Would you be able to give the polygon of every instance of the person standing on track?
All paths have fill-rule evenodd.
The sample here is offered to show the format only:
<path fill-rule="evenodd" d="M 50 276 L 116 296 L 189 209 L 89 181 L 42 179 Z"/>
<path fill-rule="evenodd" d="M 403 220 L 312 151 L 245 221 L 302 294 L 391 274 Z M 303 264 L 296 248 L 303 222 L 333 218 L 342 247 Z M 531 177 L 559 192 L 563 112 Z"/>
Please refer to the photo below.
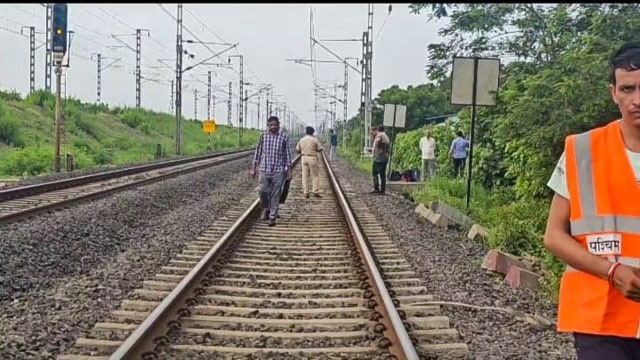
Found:
<path fill-rule="evenodd" d="M 545 247 L 567 264 L 561 280 L 558 311 L 558 332 L 573 332 L 578 360 L 597 360 L 601 359 L 640 360 L 640 207 L 637 202 L 640 197 L 640 43 L 623 45 L 612 57 L 609 89 L 613 100 L 617 104 L 622 117 L 605 125 L 580 134 L 567 136 L 563 153 L 548 183 L 549 187 L 555 191 L 550 208 L 544 241 Z"/>
<path fill-rule="evenodd" d="M 381 125 L 374 128 L 372 133 L 374 140 L 371 150 L 373 154 L 372 172 L 374 189 L 371 193 L 379 195 L 385 195 L 386 185 L 386 170 L 389 159 L 390 140 L 384 131 L 384 126 Z"/>
<path fill-rule="evenodd" d="M 250 171 L 250 175 L 255 178 L 258 165 L 260 165 L 260 197 L 263 209 L 262 216 L 263 221 L 269 219 L 269 226 L 275 226 L 278 213 L 278 208 L 283 185 L 286 179 L 290 180 L 292 177 L 291 160 L 289 144 L 289 140 L 286 134 L 280 131 L 279 119 L 275 116 L 270 116 L 267 121 L 268 131 L 262 133 L 255 151 L 254 159 Z"/>
<path fill-rule="evenodd" d="M 337 151 L 338 139 L 338 135 L 334 132 L 333 128 L 329 130 L 330 136 L 330 155 L 329 157 L 331 161 L 335 160 L 335 158 Z"/>
<path fill-rule="evenodd" d="M 313 136 L 314 128 L 308 125 L 305 130 L 306 134 L 298 143 L 295 150 L 301 155 L 302 173 L 302 185 L 305 198 L 309 198 L 308 185 L 309 172 L 311 174 L 312 186 L 311 194 L 315 197 L 320 197 L 319 190 L 319 171 L 318 156 L 323 149 L 318 139 Z"/>

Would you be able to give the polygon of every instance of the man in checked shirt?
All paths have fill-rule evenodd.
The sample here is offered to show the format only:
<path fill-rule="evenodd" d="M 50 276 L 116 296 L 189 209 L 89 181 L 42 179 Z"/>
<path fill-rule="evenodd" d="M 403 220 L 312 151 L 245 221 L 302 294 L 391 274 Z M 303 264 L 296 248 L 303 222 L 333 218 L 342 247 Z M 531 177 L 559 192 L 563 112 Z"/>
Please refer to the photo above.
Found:
<path fill-rule="evenodd" d="M 275 116 L 270 116 L 267 122 L 268 131 L 261 134 L 256 150 L 250 173 L 252 177 L 256 176 L 258 163 L 260 166 L 260 197 L 263 209 L 262 216 L 263 221 L 269 219 L 269 226 L 275 226 L 281 193 L 285 179 L 291 180 L 292 176 L 289 140 L 286 134 L 280 131 L 279 119 Z"/>

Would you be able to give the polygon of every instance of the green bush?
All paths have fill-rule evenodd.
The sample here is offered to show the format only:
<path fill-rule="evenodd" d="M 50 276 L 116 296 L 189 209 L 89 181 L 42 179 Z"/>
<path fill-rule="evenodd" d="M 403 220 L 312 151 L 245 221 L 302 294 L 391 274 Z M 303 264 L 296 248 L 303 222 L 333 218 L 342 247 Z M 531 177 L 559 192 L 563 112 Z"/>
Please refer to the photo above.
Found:
<path fill-rule="evenodd" d="M 8 111 L 4 105 L 0 102 L 0 141 L 9 146 L 21 147 L 24 146 L 24 140 L 21 132 L 20 125 L 20 121 L 15 118 L 14 114 Z"/>
<path fill-rule="evenodd" d="M 0 100 L 11 101 L 21 101 L 21 98 L 20 93 L 16 92 L 15 90 L 7 91 L 0 90 Z"/>
<path fill-rule="evenodd" d="M 132 128 L 139 128 L 144 122 L 144 118 L 140 112 L 136 111 L 126 111 L 128 112 L 124 112 L 120 118 L 121 121 L 125 124 Z"/>
<path fill-rule="evenodd" d="M 12 151 L 5 151 L 0 154 L 0 173 L 12 176 L 33 176 L 48 172 L 53 168 L 54 156 L 53 147 L 33 147 L 21 149 L 16 149 Z"/>

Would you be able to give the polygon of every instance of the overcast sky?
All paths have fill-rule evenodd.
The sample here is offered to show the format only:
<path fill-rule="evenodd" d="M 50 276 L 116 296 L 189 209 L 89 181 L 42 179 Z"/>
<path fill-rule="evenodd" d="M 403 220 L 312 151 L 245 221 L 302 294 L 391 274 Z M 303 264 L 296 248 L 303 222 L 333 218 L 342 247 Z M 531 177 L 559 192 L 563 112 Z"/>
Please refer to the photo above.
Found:
<path fill-rule="evenodd" d="M 245 86 L 251 95 L 259 89 L 258 85 L 271 83 L 281 103 L 285 103 L 306 124 L 315 124 L 312 68 L 285 59 L 309 59 L 311 55 L 310 30 L 310 9 L 313 9 L 313 25 L 315 37 L 340 57 L 362 58 L 362 42 L 330 42 L 321 40 L 361 38 L 367 26 L 367 4 L 201 4 L 184 4 L 183 9 L 183 38 L 218 43 L 239 43 L 238 47 L 209 62 L 228 63 L 228 55 L 244 54 L 244 80 L 256 85 Z M 142 35 L 142 76 L 151 80 L 143 81 L 141 99 L 142 107 L 164 112 L 170 112 L 171 82 L 174 78 L 176 33 L 176 4 L 68 4 L 69 30 L 75 31 L 71 46 L 71 62 L 67 74 L 67 95 L 89 102 L 96 102 L 97 52 L 102 55 L 102 102 L 115 106 L 135 106 L 135 52 L 124 46 L 123 42 L 136 49 L 136 28 L 149 30 L 150 36 Z M 427 44 L 441 42 L 436 33 L 445 22 L 428 22 L 426 15 L 410 14 L 407 4 L 394 4 L 390 16 L 387 4 L 376 4 L 374 8 L 373 81 L 374 98 L 380 90 L 395 85 L 418 85 L 426 82 Z M 39 4 L 1 4 L 0 12 L 0 88 L 27 94 L 29 90 L 29 46 L 28 29 L 20 30 L 24 26 L 36 26 L 36 47 L 44 43 L 45 8 Z M 197 116 L 200 121 L 207 117 L 207 71 L 214 71 L 212 81 L 216 97 L 215 116 L 218 123 L 227 124 L 228 82 L 233 81 L 233 123 L 237 121 L 236 99 L 238 90 L 239 58 L 233 57 L 229 68 L 201 65 L 186 73 L 183 85 L 183 116 L 193 119 L 195 104 L 194 88 L 198 91 Z M 344 64 L 318 63 L 315 68 L 317 80 L 333 95 L 333 83 L 342 86 L 344 82 Z M 185 44 L 185 49 L 194 55 L 194 60 L 184 56 L 184 67 L 195 64 L 226 48 L 222 45 Z M 353 116 L 358 108 L 360 96 L 360 74 L 349 69 L 348 117 Z M 36 89 L 44 87 L 44 45 L 36 50 Z M 248 106 L 248 117 L 251 125 L 255 126 L 258 97 L 253 97 Z M 317 44 L 314 48 L 316 60 L 337 60 Z M 327 99 L 321 99 L 318 120 L 322 121 L 329 107 Z M 337 120 L 343 119 L 343 106 L 340 102 L 337 106 Z M 260 100 L 260 117 L 264 117 L 265 95 Z M 342 88 L 337 88 L 336 96 L 342 100 Z M 56 89 L 54 75 L 51 89 Z M 352 64 L 359 68 L 355 60 L 350 60 Z"/>

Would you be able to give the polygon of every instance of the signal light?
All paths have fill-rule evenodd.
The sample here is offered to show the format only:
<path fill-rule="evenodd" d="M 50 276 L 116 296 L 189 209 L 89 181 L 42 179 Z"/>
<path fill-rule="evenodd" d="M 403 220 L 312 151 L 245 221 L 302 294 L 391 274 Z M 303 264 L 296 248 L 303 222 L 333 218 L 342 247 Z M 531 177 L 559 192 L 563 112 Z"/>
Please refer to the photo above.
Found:
<path fill-rule="evenodd" d="M 53 31 L 52 36 L 51 48 L 54 53 L 60 53 L 65 54 L 67 51 L 67 5 L 63 3 L 57 3 L 53 5 L 52 14 L 52 27 Z"/>

